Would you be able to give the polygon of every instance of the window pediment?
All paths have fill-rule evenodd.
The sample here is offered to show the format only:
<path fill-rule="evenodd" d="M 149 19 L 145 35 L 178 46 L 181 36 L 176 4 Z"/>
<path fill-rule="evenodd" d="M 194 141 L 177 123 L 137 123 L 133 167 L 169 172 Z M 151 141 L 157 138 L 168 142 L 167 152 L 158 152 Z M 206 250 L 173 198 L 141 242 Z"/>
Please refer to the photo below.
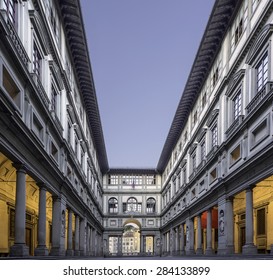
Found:
<path fill-rule="evenodd" d="M 243 79 L 245 74 L 245 69 L 242 69 L 240 70 L 232 76 L 230 81 L 229 81 L 226 93 L 226 96 L 230 97 L 234 92 L 234 91 L 239 84 Z"/>
<path fill-rule="evenodd" d="M 206 125 L 209 127 L 210 127 L 218 115 L 219 113 L 219 109 L 216 109 L 212 111 L 207 121 Z"/>
<path fill-rule="evenodd" d="M 249 51 L 247 56 L 246 58 L 246 62 L 248 65 L 252 64 L 257 55 L 265 45 L 265 41 L 268 40 L 269 37 L 273 31 L 273 24 L 268 24 L 261 30 Z"/>

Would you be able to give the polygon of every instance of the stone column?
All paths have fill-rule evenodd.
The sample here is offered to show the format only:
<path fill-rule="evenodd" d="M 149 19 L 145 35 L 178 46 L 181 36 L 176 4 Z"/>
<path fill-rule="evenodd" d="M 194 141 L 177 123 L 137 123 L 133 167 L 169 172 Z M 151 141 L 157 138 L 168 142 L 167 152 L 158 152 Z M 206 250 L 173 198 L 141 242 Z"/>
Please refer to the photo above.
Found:
<path fill-rule="evenodd" d="M 197 247 L 196 254 L 201 255 L 199 254 L 203 254 L 202 245 L 202 230 L 201 219 L 201 215 L 200 213 L 197 217 Z"/>
<path fill-rule="evenodd" d="M 46 188 L 44 184 L 38 184 L 39 188 L 39 208 L 38 227 L 38 245 L 34 252 L 36 256 L 46 256 L 49 254 L 48 250 L 46 246 Z"/>
<path fill-rule="evenodd" d="M 226 220 L 225 224 L 224 231 L 226 231 L 227 236 L 226 251 L 227 254 L 233 254 L 234 252 L 234 223 L 233 204 L 233 198 L 228 198 L 226 201 Z"/>
<path fill-rule="evenodd" d="M 86 255 L 89 256 L 90 254 L 90 227 L 87 223 L 86 230 Z"/>
<path fill-rule="evenodd" d="M 72 236 L 73 238 L 72 225 L 73 213 L 71 209 L 69 209 L 68 212 L 68 227 L 67 242 L 67 246 L 66 255 L 69 256 L 73 256 L 74 254 L 73 247 Z"/>
<path fill-rule="evenodd" d="M 65 220 L 65 206 L 63 200 L 64 199 L 62 196 L 58 197 L 54 196 L 56 197 L 53 197 L 53 205 L 52 226 L 52 247 L 50 253 L 50 255 L 57 256 L 64 256 L 65 254 L 65 227 L 66 229 Z"/>
<path fill-rule="evenodd" d="M 170 255 L 174 255 L 175 247 L 174 249 L 175 245 L 175 241 L 174 230 L 172 227 L 170 230 Z"/>
<path fill-rule="evenodd" d="M 122 256 L 122 235 L 121 235 L 119 236 L 118 237 L 118 256 Z"/>
<path fill-rule="evenodd" d="M 10 256 L 16 256 L 21 257 L 29 255 L 29 249 L 26 245 L 25 240 L 25 232 L 26 210 L 26 171 L 24 165 L 20 164 L 12 164 L 17 169 L 16 178 L 16 189 L 15 200 L 16 198 L 15 205 L 15 236 L 14 245 L 10 249 Z"/>
<path fill-rule="evenodd" d="M 182 223 L 181 228 L 180 240 L 181 242 L 180 241 L 181 245 L 181 250 L 180 254 L 183 255 L 185 254 L 185 239 L 184 241 L 185 236 L 184 227 L 184 223 Z"/>
<path fill-rule="evenodd" d="M 179 255 L 180 253 L 180 230 L 179 232 L 180 227 L 178 225 L 176 228 L 176 255 Z"/>
<path fill-rule="evenodd" d="M 77 214 L 75 217 L 75 247 L 74 254 L 75 256 L 79 256 L 80 254 L 79 240 L 80 238 L 80 218 Z"/>
<path fill-rule="evenodd" d="M 142 256 L 144 253 L 144 237 L 141 233 L 140 240 L 140 252 Z"/>
<path fill-rule="evenodd" d="M 246 244 L 243 246 L 242 251 L 243 254 L 256 254 L 257 252 L 257 247 L 255 246 L 254 245 L 253 241 L 254 237 L 253 218 L 253 190 L 252 188 L 248 188 L 247 190 L 246 188 Z"/>
<path fill-rule="evenodd" d="M 195 253 L 194 250 L 194 227 L 193 220 L 190 218 L 188 218 L 186 224 L 186 255 L 191 255 Z"/>
<path fill-rule="evenodd" d="M 207 212 L 207 247 L 205 253 L 206 254 L 213 254 L 212 245 L 212 209 L 208 209 Z"/>
<path fill-rule="evenodd" d="M 84 219 L 81 219 L 80 224 L 80 238 L 79 242 L 80 246 L 80 254 L 81 256 L 85 256 L 86 254 L 86 218 L 82 218 Z"/>
<path fill-rule="evenodd" d="M 94 255 L 93 248 L 94 250 L 93 240 L 94 242 L 93 238 L 94 240 L 93 235 L 93 229 L 91 225 L 90 228 L 90 256 L 93 256 Z"/>

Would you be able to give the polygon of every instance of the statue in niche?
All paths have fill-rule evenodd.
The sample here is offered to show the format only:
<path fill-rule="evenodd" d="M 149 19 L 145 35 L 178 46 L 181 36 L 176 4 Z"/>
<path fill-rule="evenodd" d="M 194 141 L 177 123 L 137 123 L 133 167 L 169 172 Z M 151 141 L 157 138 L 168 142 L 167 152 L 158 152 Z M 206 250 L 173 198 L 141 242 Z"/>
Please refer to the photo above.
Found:
<path fill-rule="evenodd" d="M 224 210 L 222 210 L 224 209 L 220 210 L 219 217 L 219 230 L 221 235 L 224 235 L 224 226 L 225 228 L 224 221 Z"/>

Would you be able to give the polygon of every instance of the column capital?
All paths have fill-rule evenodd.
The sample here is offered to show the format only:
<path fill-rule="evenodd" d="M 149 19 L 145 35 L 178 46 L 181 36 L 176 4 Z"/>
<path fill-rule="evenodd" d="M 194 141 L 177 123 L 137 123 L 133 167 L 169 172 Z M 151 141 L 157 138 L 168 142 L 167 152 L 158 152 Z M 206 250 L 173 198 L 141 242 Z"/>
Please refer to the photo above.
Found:
<path fill-rule="evenodd" d="M 12 166 L 16 169 L 18 169 L 16 170 L 22 172 L 26 173 L 26 169 L 27 169 L 25 164 L 23 163 L 16 162 L 12 163 Z"/>
<path fill-rule="evenodd" d="M 40 181 L 35 183 L 37 184 L 37 185 L 40 189 L 47 190 L 47 187 L 45 183 Z"/>
<path fill-rule="evenodd" d="M 247 192 L 248 190 L 248 192 L 253 190 L 256 186 L 255 184 L 250 184 L 252 185 L 247 186 L 245 190 Z"/>

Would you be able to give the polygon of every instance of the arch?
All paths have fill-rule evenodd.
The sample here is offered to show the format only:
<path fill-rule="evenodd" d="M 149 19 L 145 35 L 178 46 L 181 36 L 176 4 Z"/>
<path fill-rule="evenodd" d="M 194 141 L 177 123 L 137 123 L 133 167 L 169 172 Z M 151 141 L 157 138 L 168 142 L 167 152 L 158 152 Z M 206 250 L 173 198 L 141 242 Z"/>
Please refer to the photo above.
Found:
<path fill-rule="evenodd" d="M 126 225 L 131 224 L 136 224 L 139 228 L 140 230 L 142 226 L 141 225 L 140 221 L 137 221 L 139 220 L 132 218 L 130 218 L 126 220 L 123 224 L 123 229 Z"/>
<path fill-rule="evenodd" d="M 110 199 L 109 197 L 108 204 L 108 209 L 109 213 L 117 213 L 118 211 L 118 202 L 117 198 L 113 197 L 111 197 Z"/>
<path fill-rule="evenodd" d="M 155 198 L 151 197 L 149 197 L 146 202 L 146 209 L 147 213 L 155 213 L 156 211 L 156 202 Z"/>
<path fill-rule="evenodd" d="M 127 211 L 134 212 L 138 211 L 137 210 L 138 201 L 137 200 L 135 197 L 129 197 L 127 201 Z"/>

